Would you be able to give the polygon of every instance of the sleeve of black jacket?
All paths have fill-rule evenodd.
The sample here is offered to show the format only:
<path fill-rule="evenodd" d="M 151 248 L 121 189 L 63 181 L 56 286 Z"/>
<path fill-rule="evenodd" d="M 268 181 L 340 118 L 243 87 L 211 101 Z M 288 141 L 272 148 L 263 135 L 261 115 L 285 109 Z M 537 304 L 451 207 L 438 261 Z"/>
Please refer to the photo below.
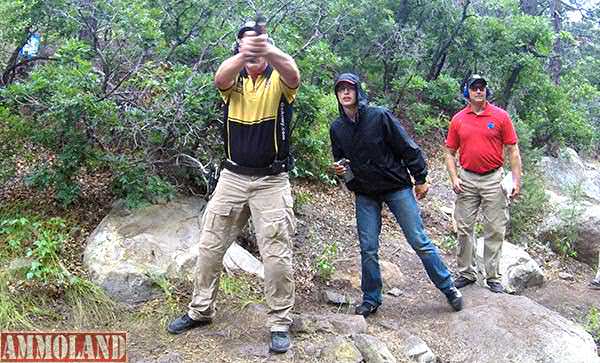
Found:
<path fill-rule="evenodd" d="M 331 126 L 330 129 L 330 139 L 332 150 L 332 154 L 335 162 L 336 161 L 337 161 L 345 157 L 345 156 L 341 148 L 337 142 L 335 137 L 334 134 L 333 126 Z"/>
<path fill-rule="evenodd" d="M 383 114 L 385 125 L 385 143 L 392 149 L 393 153 L 398 160 L 403 160 L 410 173 L 415 180 L 415 184 L 425 184 L 428 171 L 424 155 L 420 148 L 407 133 L 400 123 L 398 119 L 394 117 L 389 110 L 385 110 Z"/>

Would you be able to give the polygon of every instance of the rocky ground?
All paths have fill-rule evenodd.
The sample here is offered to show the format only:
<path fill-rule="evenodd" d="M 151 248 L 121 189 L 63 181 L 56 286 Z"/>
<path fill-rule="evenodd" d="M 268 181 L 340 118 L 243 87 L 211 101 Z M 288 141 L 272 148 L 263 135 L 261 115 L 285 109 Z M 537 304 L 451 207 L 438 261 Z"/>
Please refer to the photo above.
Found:
<path fill-rule="evenodd" d="M 169 335 L 164 329 L 168 321 L 184 310 L 189 299 L 190 287 L 184 284 L 170 287 L 164 297 L 133 307 L 116 307 L 113 317 L 105 322 L 74 322 L 65 311 L 60 319 L 40 319 L 39 327 L 65 330 L 82 329 L 126 330 L 129 335 L 129 362 L 322 362 L 322 351 L 337 335 L 318 330 L 294 332 L 294 347 L 285 355 L 270 355 L 267 349 L 268 333 L 264 326 L 264 309 L 259 282 L 250 277 L 245 277 L 249 287 L 240 294 L 220 293 L 217 318 L 211 326 L 176 336 Z M 336 306 L 325 303 L 322 297 L 323 291 L 335 291 L 359 302 L 359 256 L 352 194 L 340 186 L 325 186 L 297 180 L 293 187 L 297 203 L 298 230 L 294 240 L 296 264 L 297 298 L 295 313 L 302 315 L 319 314 L 347 314 L 350 322 L 353 308 L 348 305 Z M 402 344 L 408 334 L 418 336 L 429 346 L 440 362 L 468 362 L 468 358 L 458 358 L 457 351 L 467 351 L 474 348 L 451 339 L 439 339 L 439 329 L 447 329 L 439 321 L 457 319 L 445 300 L 429 281 L 418 259 L 407 244 L 391 214 L 386 210 L 381 238 L 380 258 L 399 267 L 394 286 L 399 288 L 398 296 L 387 295 L 379 312 L 367 320 L 366 333 L 384 341 L 398 361 L 410 361 Z M 600 310 L 600 292 L 587 289 L 586 285 L 593 275 L 592 268 L 570 259 L 560 259 L 546 248 L 529 247 L 529 251 L 544 268 L 547 280 L 542 287 L 527 290 L 522 294 L 574 322 L 584 324 L 592 306 Z M 451 269 L 455 268 L 451 219 L 447 213 L 454 198 L 448 184 L 441 156 L 431 153 L 430 158 L 431 191 L 421 207 L 427 230 L 442 252 L 443 257 Z M 78 217 L 84 227 L 69 242 L 65 249 L 66 259 L 73 271 L 81 270 L 82 242 L 107 208 L 90 208 L 84 202 L 80 207 L 89 218 Z M 480 307 L 488 299 L 498 298 L 483 291 L 485 287 L 471 287 L 465 293 L 465 309 Z M 320 258 L 332 263 L 336 271 L 328 280 L 318 276 L 324 271 L 315 264 Z M 335 251 L 324 258 L 323 250 Z M 101 212 L 91 216 L 92 210 Z M 511 299 L 508 295 L 500 299 Z"/>

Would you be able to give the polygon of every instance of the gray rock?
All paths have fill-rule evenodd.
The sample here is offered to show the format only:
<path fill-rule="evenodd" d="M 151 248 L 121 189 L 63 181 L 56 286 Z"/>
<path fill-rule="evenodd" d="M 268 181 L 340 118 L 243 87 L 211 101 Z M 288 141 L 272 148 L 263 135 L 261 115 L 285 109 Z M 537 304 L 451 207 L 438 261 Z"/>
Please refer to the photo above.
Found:
<path fill-rule="evenodd" d="M 404 278 L 404 274 L 403 274 L 398 266 L 393 263 L 384 260 L 380 260 L 381 275 L 383 280 L 383 284 L 385 289 L 391 289 L 400 286 Z"/>
<path fill-rule="evenodd" d="M 574 280 L 574 276 L 572 274 L 562 271 L 558 273 L 558 275 L 560 279 L 572 281 Z"/>
<path fill-rule="evenodd" d="M 319 357 L 319 362 L 328 363 L 359 363 L 363 361 L 363 358 L 360 352 L 354 344 L 346 338 L 339 336 L 333 336 L 328 340 Z"/>
<path fill-rule="evenodd" d="M 528 287 L 543 285 L 544 279 L 544 274 L 542 270 L 539 266 L 524 249 L 509 242 L 505 241 L 502 248 L 502 255 L 499 268 L 502 275 L 502 284 L 508 292 L 519 292 Z M 476 260 L 477 268 L 480 272 L 480 279 L 484 275 L 485 267 L 483 263 L 483 251 L 484 247 L 483 238 L 477 239 L 477 258 Z M 484 285 L 482 280 L 479 284 Z"/>
<path fill-rule="evenodd" d="M 84 263 L 91 273 L 92 281 L 105 289 L 114 298 L 125 303 L 134 303 L 150 299 L 159 292 L 153 281 L 156 277 L 178 278 L 191 276 L 197 254 L 196 247 L 200 233 L 198 222 L 204 210 L 205 202 L 197 197 L 176 200 L 164 205 L 155 205 L 125 213 L 119 208 L 113 209 L 102 221 L 88 239 L 84 254 Z"/>
<path fill-rule="evenodd" d="M 303 314 L 295 315 L 293 318 L 293 323 L 290 330 L 295 333 L 304 333 L 311 334 L 319 332 L 323 332 L 344 335 L 351 335 L 361 333 L 365 333 L 367 330 L 367 324 L 363 316 L 356 315 L 330 313 L 328 314 L 319 315 Z"/>
<path fill-rule="evenodd" d="M 33 258 L 29 257 L 19 257 L 14 259 L 9 263 L 8 268 L 8 272 L 12 274 L 20 271 L 27 270 L 31 267 L 31 263 L 33 262 Z"/>
<path fill-rule="evenodd" d="M 226 271 L 231 274 L 237 271 L 243 271 L 257 276 L 261 279 L 264 279 L 264 264 L 241 246 L 234 242 L 229 248 L 226 253 L 223 260 L 223 264 Z"/>
<path fill-rule="evenodd" d="M 185 362 L 184 358 L 178 353 L 174 352 L 171 352 L 158 358 L 157 363 L 181 363 Z"/>
<path fill-rule="evenodd" d="M 381 275 L 383 281 L 384 289 L 387 290 L 400 286 L 405 279 L 404 275 L 398 266 L 393 263 L 384 260 L 380 260 Z M 333 281 L 349 282 L 354 288 L 359 289 L 361 285 L 360 258 L 358 258 L 348 266 L 343 266 L 335 271 L 332 278 Z"/>
<path fill-rule="evenodd" d="M 91 274 L 92 281 L 103 288 L 109 295 L 119 301 L 127 303 L 136 303 L 148 300 L 158 295 L 161 291 L 156 285 L 156 279 L 192 280 L 198 253 L 198 243 L 200 235 L 200 226 L 206 202 L 199 198 L 180 198 L 166 204 L 149 206 L 138 210 L 125 210 L 117 205 L 102 221 L 88 239 L 84 253 L 84 263 Z M 224 259 L 225 268 L 230 272 L 241 270 L 256 274 L 260 277 L 264 276 L 262 263 L 234 242 L 226 253 Z"/>
<path fill-rule="evenodd" d="M 420 338 L 413 335 L 409 335 L 403 342 L 405 353 L 409 358 L 418 363 L 436 363 L 436 357 L 426 343 Z"/>
<path fill-rule="evenodd" d="M 387 294 L 397 297 L 401 296 L 403 295 L 403 291 L 401 289 L 397 288 L 393 288 L 388 291 L 387 290 Z"/>
<path fill-rule="evenodd" d="M 543 170 L 543 176 L 545 185 L 551 190 L 559 194 L 565 194 L 569 187 L 580 185 L 584 198 L 593 203 L 600 203 L 600 167 L 591 163 L 587 163 L 581 160 L 577 153 L 572 149 L 566 148 L 560 151 L 558 158 L 544 157 L 541 160 L 541 170 Z"/>
<path fill-rule="evenodd" d="M 374 336 L 363 334 L 357 334 L 352 337 L 355 345 L 358 349 L 367 363 L 395 363 L 396 359 L 389 350 L 385 343 L 382 342 Z"/>
<path fill-rule="evenodd" d="M 563 363 L 600 363 L 593 338 L 580 326 L 525 297 L 505 294 L 495 294 L 487 290 L 476 287 L 469 287 L 462 290 L 465 297 L 466 307 L 463 311 L 446 315 L 442 317 L 444 327 L 439 333 L 449 338 L 453 346 L 469 348 L 454 350 L 443 359 L 450 361 L 489 363 L 528 362 Z"/>
<path fill-rule="evenodd" d="M 575 258 L 593 267 L 598 264 L 598 252 L 600 248 L 600 164 L 582 161 L 574 150 L 567 148 L 560 151 L 559 158 L 544 157 L 541 161 L 541 167 L 544 172 L 543 176 L 550 202 L 549 212 L 538 230 L 537 239 L 549 242 L 551 246 L 557 250 L 556 241 L 560 240 L 566 229 L 574 227 L 577 234 L 577 238 L 572 247 L 576 254 Z M 581 200 L 575 205 L 569 197 L 569 188 L 578 187 L 581 191 Z M 575 206 L 578 211 L 575 217 L 571 216 L 564 219 L 565 214 L 560 211 L 571 211 Z"/>
<path fill-rule="evenodd" d="M 323 301 L 329 304 L 338 305 L 351 305 L 355 303 L 355 301 L 351 296 L 343 294 L 340 294 L 330 290 L 327 290 L 323 291 L 322 296 Z"/>
<path fill-rule="evenodd" d="M 572 202 L 565 198 L 550 194 L 552 195 L 551 202 L 553 210 L 558 211 L 550 215 L 546 216 L 537 232 L 537 239 L 548 242 L 553 248 L 557 248 L 556 243 L 568 228 L 575 228 L 577 237 L 572 247 L 576 254 L 575 258 L 595 268 L 598 264 L 598 252 L 600 249 L 600 204 L 583 203 L 579 206 L 580 214 L 576 216 L 574 221 L 563 220 L 560 210 L 564 210 L 568 208 L 573 208 Z"/>

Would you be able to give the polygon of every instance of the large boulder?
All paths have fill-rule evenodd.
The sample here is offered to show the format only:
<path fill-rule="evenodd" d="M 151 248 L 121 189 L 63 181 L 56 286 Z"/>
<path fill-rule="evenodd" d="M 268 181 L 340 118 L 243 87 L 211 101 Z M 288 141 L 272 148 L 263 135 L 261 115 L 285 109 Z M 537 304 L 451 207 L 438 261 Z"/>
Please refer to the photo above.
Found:
<path fill-rule="evenodd" d="M 490 363 L 519 362 L 575 363 L 600 363 L 593 337 L 581 327 L 552 311 L 525 297 L 505 294 L 496 294 L 476 286 L 470 286 L 462 290 L 465 297 L 466 307 L 462 312 L 441 316 L 442 321 L 439 333 L 451 339 L 453 346 L 465 348 L 454 350 L 444 357 L 446 361 Z"/>
<path fill-rule="evenodd" d="M 92 281 L 103 288 L 112 298 L 125 303 L 137 303 L 153 298 L 160 292 L 156 283 L 161 279 L 188 280 L 192 279 L 198 253 L 198 243 L 200 235 L 200 225 L 206 203 L 202 198 L 180 198 L 165 204 L 149 206 L 141 209 L 130 211 L 121 206 L 114 207 L 89 237 L 84 253 L 84 263 L 91 274 Z M 262 278 L 264 274 L 262 263 L 234 242 L 224 257 L 224 263 L 227 271 L 245 270 Z"/>
<path fill-rule="evenodd" d="M 580 261 L 594 267 L 598 266 L 598 252 L 600 249 L 600 206 L 599 202 L 591 203 L 586 201 L 582 201 L 575 205 L 569 198 L 548 191 L 547 194 L 551 205 L 550 209 L 554 212 L 547 215 L 537 230 L 537 239 L 546 242 L 555 250 L 559 250 L 558 241 L 565 236 L 568 231 L 573 230 L 575 238 L 570 247 L 575 251 L 575 258 Z"/>
<path fill-rule="evenodd" d="M 600 166 L 582 161 L 578 155 L 573 149 L 567 148 L 561 150 L 557 158 L 549 157 L 543 157 L 541 160 L 541 169 L 543 172 L 544 183 L 547 188 L 558 194 L 567 194 L 569 189 L 576 186 L 580 186 L 583 198 L 590 202 L 595 203 L 600 202 Z"/>
<path fill-rule="evenodd" d="M 543 285 L 544 279 L 544 274 L 542 270 L 539 266 L 524 249 L 509 242 L 505 241 L 502 248 L 502 255 L 499 268 L 502 275 L 502 284 L 508 292 L 517 293 L 528 287 Z M 483 238 L 477 239 L 477 254 L 476 263 L 480 285 L 484 285 L 483 276 L 485 276 L 485 267 L 483 263 L 483 253 L 484 247 Z"/>
<path fill-rule="evenodd" d="M 598 252 L 600 248 L 600 164 L 582 161 L 574 150 L 566 148 L 561 150 L 557 158 L 545 157 L 541 159 L 541 168 L 543 172 L 544 183 L 547 189 L 546 193 L 549 197 L 550 205 L 543 221 L 538 229 L 537 239 L 548 242 L 555 250 L 560 250 L 560 240 L 565 238 L 565 233 L 575 237 L 575 241 L 570 241 L 570 248 L 576 253 L 575 258 L 594 267 L 598 264 Z M 574 200 L 570 196 L 574 188 L 580 189 L 579 197 Z"/>

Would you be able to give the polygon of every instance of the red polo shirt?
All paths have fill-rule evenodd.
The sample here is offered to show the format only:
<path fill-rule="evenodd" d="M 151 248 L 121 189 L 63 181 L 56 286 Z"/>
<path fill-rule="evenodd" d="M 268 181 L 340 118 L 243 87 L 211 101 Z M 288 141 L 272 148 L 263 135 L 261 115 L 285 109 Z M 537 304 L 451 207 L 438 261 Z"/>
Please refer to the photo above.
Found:
<path fill-rule="evenodd" d="M 487 102 L 482 113 L 478 115 L 473 112 L 470 105 L 460 111 L 452 118 L 446 141 L 446 146 L 451 149 L 459 151 L 460 156 L 459 161 L 462 168 L 477 173 L 485 173 L 503 166 L 504 160 L 503 146 L 516 144 L 518 140 L 510 117 L 507 112 L 496 106 Z"/>

